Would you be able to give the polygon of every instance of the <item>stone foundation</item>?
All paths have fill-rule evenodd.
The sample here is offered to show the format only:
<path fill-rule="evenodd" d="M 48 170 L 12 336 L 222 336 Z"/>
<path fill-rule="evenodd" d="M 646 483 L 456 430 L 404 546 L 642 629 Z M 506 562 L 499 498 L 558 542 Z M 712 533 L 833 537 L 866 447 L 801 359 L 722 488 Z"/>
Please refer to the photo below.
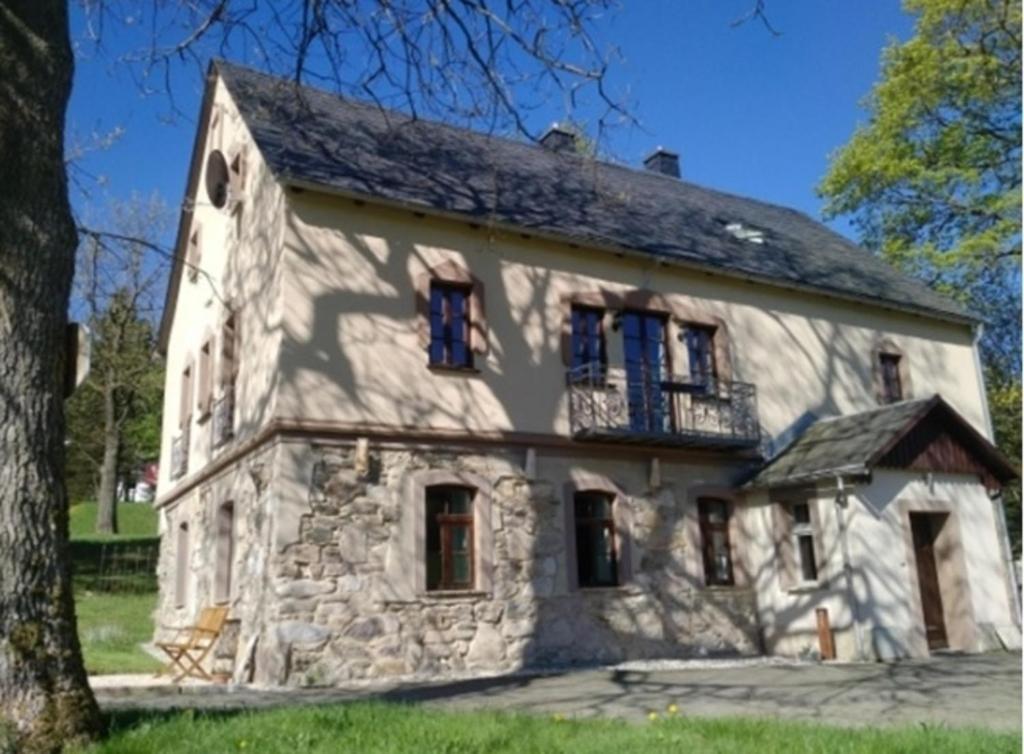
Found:
<path fill-rule="evenodd" d="M 758 645 L 754 594 L 746 589 L 706 590 L 692 567 L 694 552 L 686 524 L 685 480 L 662 474 L 666 482 L 654 490 L 624 488 L 623 504 L 629 506 L 631 574 L 624 586 L 598 589 L 570 588 L 566 555 L 565 479 L 556 477 L 560 464 L 539 462 L 537 480 L 524 477 L 521 453 L 496 451 L 485 453 L 390 449 L 376 450 L 367 459 L 351 448 L 308 445 L 296 455 L 312 460 L 308 500 L 277 499 L 280 506 L 301 506 L 298 515 L 286 515 L 293 528 L 279 528 L 272 555 L 255 680 L 289 685 L 332 685 L 353 679 L 605 663 L 634 659 L 757 653 Z M 470 474 L 488 481 L 493 552 L 477 554 L 490 562 L 489 588 L 478 592 L 440 594 L 396 586 L 410 566 L 401 545 L 413 523 L 415 501 L 408 501 L 408 479 L 432 470 Z M 643 464 L 637 461 L 628 476 L 643 478 Z"/>
<path fill-rule="evenodd" d="M 332 685 L 356 679 L 406 676 L 439 677 L 454 673 L 599 664 L 642 658 L 677 658 L 759 653 L 754 593 L 746 588 L 703 588 L 693 490 L 711 485 L 728 486 L 737 469 L 724 465 L 699 467 L 662 463 L 654 475 L 648 461 L 541 455 L 528 465 L 520 449 L 457 450 L 322 444 L 282 439 L 247 457 L 164 508 L 157 638 L 167 635 L 162 626 L 190 624 L 203 606 L 213 604 L 216 561 L 216 506 L 232 500 L 235 512 L 231 605 L 232 630 L 214 655 L 234 657 L 234 679 L 285 685 Z M 422 480 L 454 475 L 472 480 L 485 504 L 476 518 L 478 591 L 435 594 L 417 582 L 416 536 L 422 536 Z M 606 480 L 615 490 L 623 585 L 611 588 L 575 588 L 567 509 L 580 476 Z M 187 520 L 191 534 L 188 599 L 180 605 L 175 592 L 176 527 Z M 217 660 L 217 670 L 231 669 L 231 663 Z"/>

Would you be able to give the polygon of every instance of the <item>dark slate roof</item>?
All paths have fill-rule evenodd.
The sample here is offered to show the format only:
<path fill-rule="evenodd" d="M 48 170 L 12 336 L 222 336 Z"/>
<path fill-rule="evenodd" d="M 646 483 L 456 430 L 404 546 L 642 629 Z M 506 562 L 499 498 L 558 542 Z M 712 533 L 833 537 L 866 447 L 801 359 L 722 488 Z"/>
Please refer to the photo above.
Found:
<path fill-rule="evenodd" d="M 748 484 L 753 487 L 776 486 L 843 475 L 854 475 L 868 473 L 870 460 L 882 449 L 892 443 L 911 421 L 925 410 L 932 399 L 899 402 L 865 412 L 819 420 L 810 427 L 784 451 L 759 472 Z"/>
<path fill-rule="evenodd" d="M 403 115 L 220 61 L 213 65 L 224 80 L 267 163 L 278 178 L 446 213 L 588 245 L 635 251 L 721 274 L 762 280 L 953 319 L 972 319 L 958 305 L 894 270 L 879 259 L 801 212 L 705 188 L 660 174 L 554 152 L 541 147 Z M 735 238 L 724 226 L 736 222 L 765 234 L 763 245 Z"/>
<path fill-rule="evenodd" d="M 750 487 L 778 487 L 795 485 L 833 477 L 866 475 L 873 467 L 905 466 L 907 458 L 898 449 L 917 442 L 911 433 L 918 428 L 923 428 L 923 441 L 928 442 L 945 433 L 951 434 L 979 462 L 979 468 L 986 468 L 996 478 L 1004 482 L 1016 478 L 1016 470 L 994 445 L 979 433 L 939 396 L 935 394 L 932 398 L 903 401 L 860 413 L 822 419 L 813 424 L 785 450 L 758 472 L 746 485 Z M 922 450 L 918 443 L 910 452 L 915 455 Z"/>

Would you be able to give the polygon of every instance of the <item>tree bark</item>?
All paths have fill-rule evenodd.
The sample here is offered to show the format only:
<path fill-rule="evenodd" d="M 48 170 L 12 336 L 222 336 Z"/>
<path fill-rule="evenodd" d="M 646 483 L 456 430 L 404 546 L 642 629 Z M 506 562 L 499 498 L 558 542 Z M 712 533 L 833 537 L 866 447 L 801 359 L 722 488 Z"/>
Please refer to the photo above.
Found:
<path fill-rule="evenodd" d="M 51 752 L 95 735 L 100 729 L 100 714 L 87 682 L 78 641 L 69 567 L 67 495 L 64 484 L 64 398 L 67 310 L 77 238 L 68 200 L 63 145 L 65 115 L 73 73 L 66 0 L 0 0 L 0 189 L 0 751 Z"/>
<path fill-rule="evenodd" d="M 113 376 L 107 374 L 103 392 L 104 452 L 101 466 L 95 529 L 97 533 L 112 534 L 117 533 L 117 498 L 118 464 L 120 444 L 120 435 L 113 384 Z"/>

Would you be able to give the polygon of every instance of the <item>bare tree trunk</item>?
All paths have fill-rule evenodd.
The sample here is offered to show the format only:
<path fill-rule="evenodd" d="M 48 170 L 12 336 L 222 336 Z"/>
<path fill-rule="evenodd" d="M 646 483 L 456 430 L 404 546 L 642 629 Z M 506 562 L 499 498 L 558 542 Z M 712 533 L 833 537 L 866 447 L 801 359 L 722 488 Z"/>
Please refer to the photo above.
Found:
<path fill-rule="evenodd" d="M 108 374 L 103 393 L 104 450 L 101 468 L 95 529 L 98 533 L 113 534 L 117 532 L 117 503 L 118 457 L 120 446 L 120 437 L 112 378 Z"/>
<path fill-rule="evenodd" d="M 64 484 L 64 404 L 66 316 L 77 239 L 68 201 L 63 148 L 64 121 L 73 73 L 66 0 L 0 0 L 0 189 L 0 751 L 49 752 L 96 734 L 101 720 L 82 663 L 70 582 L 67 499 Z"/>

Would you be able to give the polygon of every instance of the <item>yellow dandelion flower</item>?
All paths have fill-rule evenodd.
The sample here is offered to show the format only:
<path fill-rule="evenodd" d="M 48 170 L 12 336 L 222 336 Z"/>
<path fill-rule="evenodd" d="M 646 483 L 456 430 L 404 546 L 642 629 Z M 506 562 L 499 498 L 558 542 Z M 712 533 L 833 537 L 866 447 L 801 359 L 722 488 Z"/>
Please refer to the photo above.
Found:
<path fill-rule="evenodd" d="M 650 712 L 648 715 L 648 719 L 651 721 L 656 721 L 659 717 L 657 713 L 655 712 Z"/>
<path fill-rule="evenodd" d="M 675 704 L 673 703 L 668 705 L 667 710 L 668 713 L 674 715 L 678 713 L 680 708 Z"/>

